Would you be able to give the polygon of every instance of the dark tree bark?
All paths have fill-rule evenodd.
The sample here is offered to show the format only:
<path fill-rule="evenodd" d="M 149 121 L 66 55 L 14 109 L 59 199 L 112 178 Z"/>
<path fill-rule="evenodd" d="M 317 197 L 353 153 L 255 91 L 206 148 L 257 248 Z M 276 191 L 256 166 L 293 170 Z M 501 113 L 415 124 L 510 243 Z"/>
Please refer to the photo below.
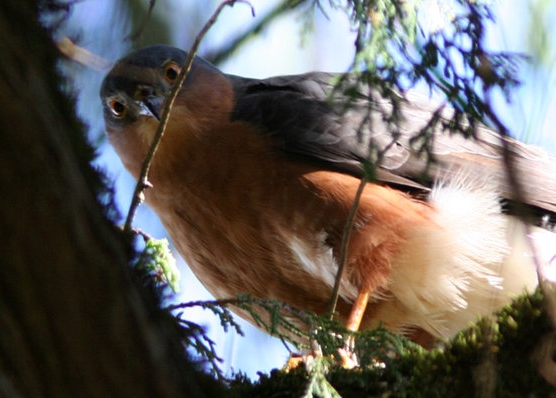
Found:
<path fill-rule="evenodd" d="M 127 266 L 126 247 L 120 233 L 109 221 L 95 197 L 100 185 L 98 177 L 89 167 L 91 151 L 84 142 L 82 126 L 76 121 L 73 107 L 60 91 L 60 81 L 55 72 L 57 51 L 47 32 L 38 22 L 38 3 L 33 1 L 3 0 L 0 4 L 0 336 L 0 396 L 35 397 L 150 397 L 201 396 L 201 375 L 183 360 L 181 345 L 172 333 L 172 328 L 164 326 L 164 316 L 136 282 Z"/>

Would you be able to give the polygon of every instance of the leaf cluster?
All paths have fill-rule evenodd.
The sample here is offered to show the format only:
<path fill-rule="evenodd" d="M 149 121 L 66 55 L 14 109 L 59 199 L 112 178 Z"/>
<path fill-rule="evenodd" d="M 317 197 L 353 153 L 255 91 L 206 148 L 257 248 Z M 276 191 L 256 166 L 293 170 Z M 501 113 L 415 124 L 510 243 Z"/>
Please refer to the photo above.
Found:
<path fill-rule="evenodd" d="M 368 0 L 349 0 L 343 7 L 350 16 L 354 29 L 357 33 L 355 41 L 356 53 L 350 72 L 350 78 L 339 82 L 338 88 L 345 96 L 353 98 L 354 93 L 361 92 L 361 85 L 367 86 L 369 108 L 374 106 L 385 98 L 392 106 L 380 110 L 384 120 L 388 125 L 394 141 L 401 132 L 398 125 L 403 116 L 400 105 L 404 100 L 399 93 L 419 85 L 426 85 L 430 91 L 443 98 L 425 126 L 411 133 L 413 148 L 417 153 L 425 155 L 429 162 L 435 162 L 432 149 L 435 130 L 443 130 L 473 138 L 477 122 L 489 123 L 491 115 L 487 92 L 494 89 L 502 90 L 508 100 L 512 89 L 518 85 L 517 70 L 526 57 L 514 53 L 489 50 L 485 44 L 486 25 L 495 21 L 487 1 L 454 0 L 450 2 L 452 13 L 445 12 L 442 29 L 424 27 L 422 2 L 397 0 L 384 1 Z M 450 118 L 441 117 L 446 107 L 453 108 Z M 340 2 L 331 2 L 335 6 L 340 8 Z"/>
<path fill-rule="evenodd" d="M 282 397 L 296 396 L 321 397 L 338 396 L 345 397 L 444 397 L 448 396 L 467 397 L 481 396 L 485 380 L 492 385 L 491 396 L 502 397 L 556 397 L 556 390 L 539 375 L 533 353 L 542 337 L 551 332 L 550 321 L 543 310 L 544 298 L 539 290 L 531 295 L 523 295 L 499 312 L 495 318 L 484 318 L 460 333 L 442 347 L 427 351 L 402 338 L 382 329 L 372 330 L 358 333 L 356 351 L 360 356 L 360 367 L 356 369 L 347 369 L 325 358 L 317 367 L 303 366 L 290 371 L 274 370 L 269 375 L 261 374 L 258 380 L 252 381 L 240 375 L 230 382 L 230 390 L 233 396 L 261 397 L 265 396 Z M 331 388 L 322 390 L 327 384 Z M 313 388 L 317 383 L 321 388 Z M 309 388 L 312 394 L 306 395 Z"/>

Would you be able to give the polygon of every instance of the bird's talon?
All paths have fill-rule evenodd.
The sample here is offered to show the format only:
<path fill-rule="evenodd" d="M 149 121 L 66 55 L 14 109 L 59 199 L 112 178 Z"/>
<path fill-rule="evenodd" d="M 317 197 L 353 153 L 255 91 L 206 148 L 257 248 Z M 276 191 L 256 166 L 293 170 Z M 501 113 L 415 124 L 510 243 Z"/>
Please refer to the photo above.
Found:
<path fill-rule="evenodd" d="M 356 354 L 348 349 L 346 348 L 341 348 L 337 350 L 341 360 L 341 366 L 346 369 L 351 369 L 359 367 L 359 365 Z"/>
<path fill-rule="evenodd" d="M 303 364 L 307 368 L 309 368 L 313 362 L 315 358 L 313 354 L 309 354 L 303 355 L 296 353 L 292 353 L 283 368 L 283 371 L 288 372 L 298 368 Z"/>

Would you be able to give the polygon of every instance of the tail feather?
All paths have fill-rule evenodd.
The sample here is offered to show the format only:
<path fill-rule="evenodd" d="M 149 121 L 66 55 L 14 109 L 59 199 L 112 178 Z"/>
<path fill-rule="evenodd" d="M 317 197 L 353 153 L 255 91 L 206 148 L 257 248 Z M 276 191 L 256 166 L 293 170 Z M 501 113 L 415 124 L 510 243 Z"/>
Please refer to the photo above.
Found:
<path fill-rule="evenodd" d="M 403 254 L 396 263 L 391 288 L 393 295 L 413 313 L 414 323 L 436 336 L 448 338 L 482 315 L 488 314 L 508 303 L 512 296 L 520 294 L 526 289 L 534 289 L 537 284 L 537 275 L 532 253 L 528 245 L 525 227 L 518 219 L 501 213 L 498 190 L 491 180 L 479 179 L 471 175 L 460 174 L 451 178 L 449 183 L 438 183 L 430 194 L 429 201 L 437 211 L 433 218 L 436 224 L 414 230 L 402 250 Z M 534 233 L 556 243 L 556 234 L 542 230 Z M 549 255 L 544 255 L 541 261 L 546 262 Z"/>

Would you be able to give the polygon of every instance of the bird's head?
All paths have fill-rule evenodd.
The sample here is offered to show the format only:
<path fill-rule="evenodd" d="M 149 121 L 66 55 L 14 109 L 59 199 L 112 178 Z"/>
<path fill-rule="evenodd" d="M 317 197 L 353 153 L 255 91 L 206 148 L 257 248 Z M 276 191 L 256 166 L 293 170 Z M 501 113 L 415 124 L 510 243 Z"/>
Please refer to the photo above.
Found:
<path fill-rule="evenodd" d="M 154 45 L 135 51 L 118 61 L 105 78 L 100 91 L 106 129 L 110 142 L 115 148 L 127 169 L 136 177 L 157 129 L 164 103 L 177 79 L 187 57 L 187 52 L 170 46 Z M 164 140 L 169 141 L 197 134 L 204 127 L 203 123 L 207 120 L 218 120 L 224 112 L 230 112 L 233 95 L 230 84 L 224 74 L 203 59 L 196 57 L 186 80 L 174 104 Z"/>
<path fill-rule="evenodd" d="M 168 46 L 157 45 L 144 48 L 132 53 L 118 61 L 106 77 L 102 85 L 100 93 L 103 103 L 104 116 L 109 134 L 115 132 L 127 125 L 132 124 L 142 117 L 160 119 L 160 114 L 164 100 L 174 84 L 187 57 L 187 53 L 179 49 Z"/>

